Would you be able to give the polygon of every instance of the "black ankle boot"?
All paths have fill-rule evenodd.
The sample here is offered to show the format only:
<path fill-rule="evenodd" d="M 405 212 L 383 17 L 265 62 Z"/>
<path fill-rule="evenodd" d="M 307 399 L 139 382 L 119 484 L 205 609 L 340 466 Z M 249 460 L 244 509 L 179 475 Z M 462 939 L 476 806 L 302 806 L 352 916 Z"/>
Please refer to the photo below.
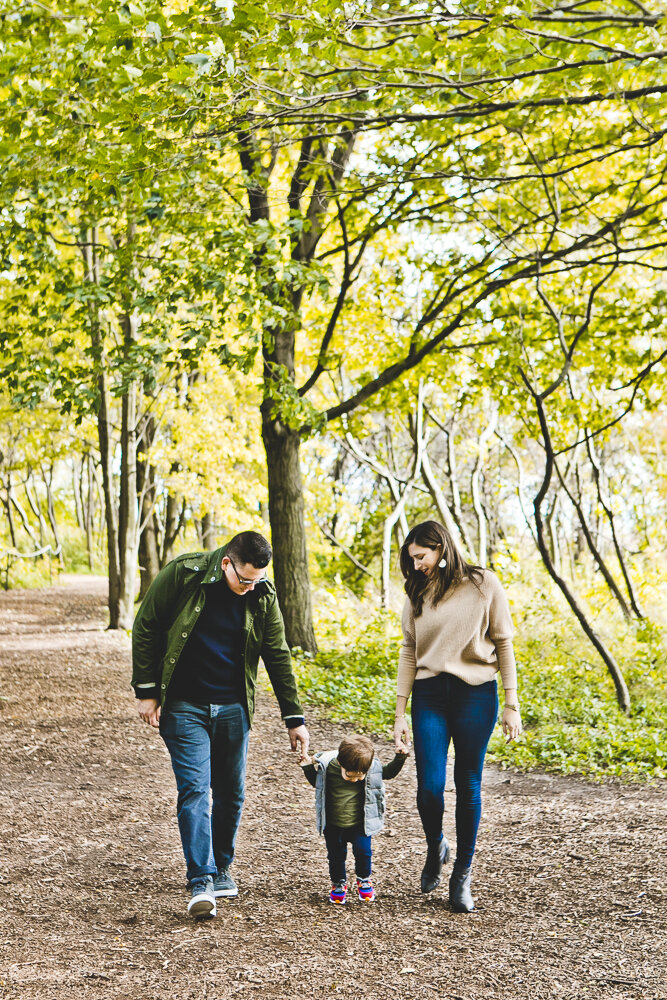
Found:
<path fill-rule="evenodd" d="M 437 843 L 428 845 L 426 861 L 421 874 L 421 892 L 427 893 L 432 891 L 439 886 L 441 879 L 441 874 L 442 866 L 448 861 L 450 852 L 448 841 L 444 837 Z"/>
<path fill-rule="evenodd" d="M 460 913 L 471 912 L 474 908 L 474 902 L 471 892 L 471 868 L 459 868 L 455 865 L 449 880 L 449 901 L 454 911 Z"/>

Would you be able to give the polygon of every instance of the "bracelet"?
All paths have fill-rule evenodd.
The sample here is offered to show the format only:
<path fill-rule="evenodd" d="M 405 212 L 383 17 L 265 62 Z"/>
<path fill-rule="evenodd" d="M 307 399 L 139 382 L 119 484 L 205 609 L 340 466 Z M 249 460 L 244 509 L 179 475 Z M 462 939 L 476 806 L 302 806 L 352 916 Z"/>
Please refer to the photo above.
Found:
<path fill-rule="evenodd" d="M 400 715 L 395 715 L 395 720 L 398 720 L 406 717 L 405 713 L 404 713 Z"/>
<path fill-rule="evenodd" d="M 505 703 L 504 708 L 512 710 L 518 713 L 520 712 L 519 705 L 517 704 L 511 704 Z"/>

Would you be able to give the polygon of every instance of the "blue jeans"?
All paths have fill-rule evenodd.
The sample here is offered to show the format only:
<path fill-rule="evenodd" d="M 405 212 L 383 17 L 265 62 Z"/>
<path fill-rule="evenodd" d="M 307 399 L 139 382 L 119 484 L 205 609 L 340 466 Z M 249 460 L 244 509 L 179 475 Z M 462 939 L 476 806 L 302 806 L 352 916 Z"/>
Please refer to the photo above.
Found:
<path fill-rule="evenodd" d="M 470 685 L 453 675 L 444 673 L 434 677 L 415 681 L 412 693 L 412 723 L 418 784 L 417 805 L 428 844 L 436 843 L 441 839 L 448 749 L 452 740 L 455 754 L 454 779 L 456 794 L 456 809 L 457 865 L 468 868 L 472 862 L 481 812 L 481 778 L 486 749 L 497 719 L 498 709 L 497 685 L 495 680 L 475 686 Z"/>
<path fill-rule="evenodd" d="M 200 879 L 215 876 L 219 870 L 231 864 L 244 800 L 249 724 L 244 706 L 240 704 L 220 705 L 197 704 L 173 699 L 164 707 L 160 722 L 160 731 L 170 754 L 178 791 L 177 814 L 189 885 Z"/>
<path fill-rule="evenodd" d="M 324 833 L 327 850 L 330 877 L 333 883 L 346 881 L 346 869 L 347 843 L 351 844 L 355 862 L 355 873 L 359 879 L 370 879 L 372 853 L 371 838 L 364 833 L 363 827 L 339 827 L 329 823 L 325 828 Z"/>

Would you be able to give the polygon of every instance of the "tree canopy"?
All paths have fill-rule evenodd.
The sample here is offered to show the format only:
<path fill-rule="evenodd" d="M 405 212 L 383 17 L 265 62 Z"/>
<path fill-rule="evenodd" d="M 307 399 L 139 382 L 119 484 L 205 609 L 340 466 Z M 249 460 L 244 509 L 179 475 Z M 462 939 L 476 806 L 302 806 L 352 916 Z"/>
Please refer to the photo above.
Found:
<path fill-rule="evenodd" d="M 664 365 L 665 241 L 664 9 L 659 3 L 471 4 L 453 9 L 441 4 L 187 2 L 4 5 L 0 81 L 3 99 L 2 280 L 3 377 L 16 406 L 52 404 L 79 420 L 96 419 L 110 553 L 115 553 L 119 622 L 131 619 L 133 571 L 142 536 L 160 492 L 171 497 L 171 514 L 160 515 L 165 540 L 172 536 L 184 493 L 198 520 L 241 495 L 199 486 L 206 410 L 220 390 L 219 421 L 237 400 L 243 426 L 224 446 L 233 481 L 250 477 L 256 504 L 266 488 L 278 590 L 292 644 L 314 650 L 303 487 L 301 445 L 315 434 L 364 435 L 372 423 L 413 420 L 420 380 L 434 387 L 427 433 L 451 446 L 461 414 L 478 458 L 501 433 L 507 464 L 530 465 L 531 495 L 524 491 L 523 508 L 556 520 L 558 503 L 586 505 L 605 476 L 604 461 L 624 420 L 647 433 Z M 486 502 L 480 457 L 469 496 L 479 526 L 494 503 L 488 468 Z M 450 455 L 446 502 L 470 535 L 473 527 L 460 516 Z M 410 464 L 382 479 L 394 505 Z M 314 522 L 338 539 L 336 524 L 320 516 Z M 331 471 L 342 470 L 339 446 L 333 442 Z M 542 553 L 558 570 L 556 554 L 544 540 Z M 259 434 L 265 449 L 264 469 L 256 463 Z M 222 391 L 219 366 L 231 369 Z"/>

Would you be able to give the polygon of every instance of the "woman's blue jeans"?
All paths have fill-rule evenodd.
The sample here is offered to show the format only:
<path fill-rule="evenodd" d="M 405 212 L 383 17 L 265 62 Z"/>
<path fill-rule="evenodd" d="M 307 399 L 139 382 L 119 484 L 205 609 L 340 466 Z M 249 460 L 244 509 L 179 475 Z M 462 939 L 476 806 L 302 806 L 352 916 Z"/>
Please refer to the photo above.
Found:
<path fill-rule="evenodd" d="M 249 724 L 244 706 L 240 704 L 222 705 L 197 704 L 174 699 L 166 705 L 161 715 L 160 731 L 170 754 L 178 791 L 177 816 L 189 884 L 208 877 L 215 877 L 218 871 L 229 866 L 233 859 L 235 842 L 244 800 Z"/>
<path fill-rule="evenodd" d="M 457 865 L 466 868 L 472 863 L 481 813 L 481 785 L 483 764 L 488 743 L 497 719 L 498 709 L 497 685 L 495 680 L 471 686 L 452 674 L 442 673 L 435 677 L 414 681 L 412 693 L 412 723 L 418 784 L 417 805 L 428 844 L 437 843 L 442 836 L 447 759 L 450 740 L 455 748 L 454 781 L 456 792 L 456 807 Z"/>

